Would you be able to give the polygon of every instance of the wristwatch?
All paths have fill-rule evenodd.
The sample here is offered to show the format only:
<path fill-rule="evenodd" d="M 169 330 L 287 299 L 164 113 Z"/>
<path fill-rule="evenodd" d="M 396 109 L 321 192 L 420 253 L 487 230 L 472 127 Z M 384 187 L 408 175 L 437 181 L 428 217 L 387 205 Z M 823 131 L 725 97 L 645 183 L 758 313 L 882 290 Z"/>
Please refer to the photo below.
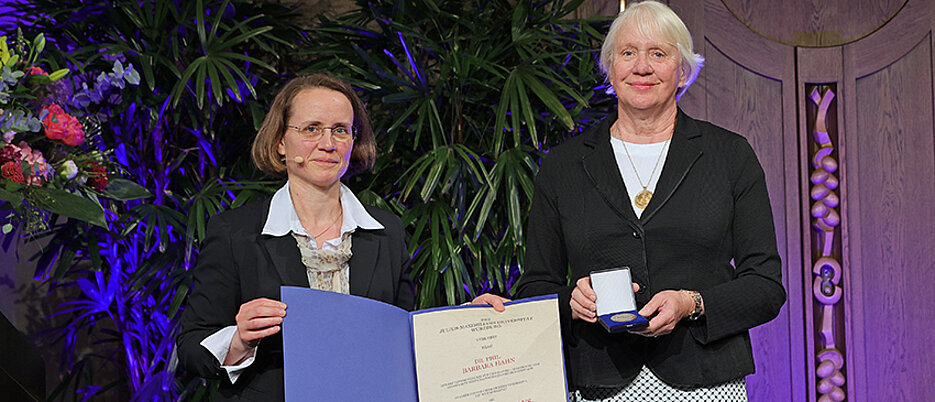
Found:
<path fill-rule="evenodd" d="M 694 302 L 694 306 L 692 311 L 688 318 L 689 320 L 694 321 L 699 319 L 701 315 L 702 311 L 702 303 L 703 303 L 701 294 L 699 292 L 690 290 L 686 290 Z"/>

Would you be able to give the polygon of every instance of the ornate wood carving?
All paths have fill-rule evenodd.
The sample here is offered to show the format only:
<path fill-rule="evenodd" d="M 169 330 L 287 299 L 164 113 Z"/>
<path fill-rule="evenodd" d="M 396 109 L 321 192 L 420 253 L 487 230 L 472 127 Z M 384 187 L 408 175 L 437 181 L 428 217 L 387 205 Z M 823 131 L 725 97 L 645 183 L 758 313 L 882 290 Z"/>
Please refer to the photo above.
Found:
<path fill-rule="evenodd" d="M 829 124 L 837 114 L 833 104 L 836 86 L 832 85 L 808 85 L 807 89 L 810 111 L 807 122 L 813 143 L 810 149 L 810 183 L 809 194 L 811 201 L 810 214 L 814 233 L 811 255 L 818 256 L 812 265 L 813 282 L 812 291 L 815 303 L 814 326 L 817 333 L 815 353 L 816 367 L 817 396 L 819 401 L 843 401 L 846 397 L 844 367 L 845 363 L 844 326 L 839 323 L 843 316 L 842 289 L 843 266 L 840 259 L 841 234 L 839 229 L 841 224 L 838 171 L 839 161 L 834 153 L 837 136 L 837 126 Z"/>

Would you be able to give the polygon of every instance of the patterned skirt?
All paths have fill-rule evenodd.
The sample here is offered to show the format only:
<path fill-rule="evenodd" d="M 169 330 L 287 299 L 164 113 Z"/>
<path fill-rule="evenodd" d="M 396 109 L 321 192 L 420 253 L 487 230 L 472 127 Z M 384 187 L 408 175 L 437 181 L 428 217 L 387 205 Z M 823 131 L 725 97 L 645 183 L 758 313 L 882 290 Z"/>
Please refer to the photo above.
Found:
<path fill-rule="evenodd" d="M 643 366 L 642 370 L 634 380 L 627 386 L 623 388 L 585 388 L 569 393 L 569 402 L 625 402 L 629 401 L 652 402 L 680 402 L 709 401 L 738 402 L 747 402 L 745 381 L 743 377 L 709 387 L 691 388 L 690 389 L 674 387 L 663 382 L 650 371 L 647 367 Z"/>

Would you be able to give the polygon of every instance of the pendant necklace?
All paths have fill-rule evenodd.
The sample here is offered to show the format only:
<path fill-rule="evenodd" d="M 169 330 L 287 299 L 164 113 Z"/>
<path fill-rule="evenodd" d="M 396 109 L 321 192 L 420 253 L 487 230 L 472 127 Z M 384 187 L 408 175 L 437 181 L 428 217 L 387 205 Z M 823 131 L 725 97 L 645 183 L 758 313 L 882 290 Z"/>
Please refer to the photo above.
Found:
<path fill-rule="evenodd" d="M 661 160 L 662 155 L 664 155 L 668 146 L 671 141 L 670 137 L 664 145 L 658 157 L 648 181 L 646 185 L 644 185 L 639 175 L 639 173 L 630 155 L 626 146 L 626 141 L 622 141 L 626 154 L 633 170 L 642 189 L 636 196 L 634 200 L 634 205 L 641 210 L 645 209 L 648 205 L 653 195 L 647 188 L 655 174 Z"/>
<path fill-rule="evenodd" d="M 313 237 L 313 239 L 316 239 L 332 228 L 340 219 L 343 215 L 343 207 L 339 208 L 339 213 L 334 221 L 323 230 Z"/>

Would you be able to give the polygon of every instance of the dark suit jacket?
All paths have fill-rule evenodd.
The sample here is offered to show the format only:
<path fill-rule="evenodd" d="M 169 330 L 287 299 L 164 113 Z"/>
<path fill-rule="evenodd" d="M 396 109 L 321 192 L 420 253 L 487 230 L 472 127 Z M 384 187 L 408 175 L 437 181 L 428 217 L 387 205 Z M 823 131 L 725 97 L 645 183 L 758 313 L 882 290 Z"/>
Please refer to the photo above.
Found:
<path fill-rule="evenodd" d="M 309 287 L 307 276 L 295 239 L 291 236 L 273 237 L 260 234 L 267 217 L 270 201 L 266 200 L 241 207 L 216 216 L 209 221 L 206 236 L 194 273 L 193 291 L 181 319 L 181 331 L 177 338 L 179 362 L 189 372 L 207 378 L 221 378 L 220 400 L 284 400 L 282 342 L 281 333 L 262 340 L 258 348 L 256 360 L 241 375 L 235 384 L 231 384 L 215 358 L 200 342 L 223 327 L 236 325 L 235 318 L 242 303 L 261 297 L 280 300 L 280 285 Z M 405 234 L 400 218 L 381 209 L 367 206 L 367 212 L 384 226 L 384 230 L 365 230 L 358 228 L 352 236 L 352 256 L 350 260 L 350 293 L 378 300 L 411 310 L 414 304 L 413 285 L 409 277 L 410 260 L 405 243 Z"/>
<path fill-rule="evenodd" d="M 775 318 L 785 298 L 771 212 L 763 171 L 746 139 L 706 122 L 695 120 L 679 111 L 672 142 L 652 200 L 639 219 L 634 212 L 611 148 L 609 128 L 616 119 L 616 112 L 597 126 L 551 150 L 542 163 L 536 182 L 528 226 L 525 272 L 517 286 L 517 297 L 555 293 L 559 295 L 569 382 L 573 389 L 584 386 L 619 387 L 627 385 L 645 364 L 667 384 L 691 387 L 718 384 L 754 372 L 748 329 Z M 658 291 L 685 289 L 701 291 L 707 313 L 699 321 L 682 320 L 671 334 L 652 339 L 627 333 L 610 335 L 599 325 L 570 319 L 569 298 L 577 280 L 592 271 L 625 265 L 631 267 L 631 275 L 641 288 L 636 297 L 640 308 Z"/>

